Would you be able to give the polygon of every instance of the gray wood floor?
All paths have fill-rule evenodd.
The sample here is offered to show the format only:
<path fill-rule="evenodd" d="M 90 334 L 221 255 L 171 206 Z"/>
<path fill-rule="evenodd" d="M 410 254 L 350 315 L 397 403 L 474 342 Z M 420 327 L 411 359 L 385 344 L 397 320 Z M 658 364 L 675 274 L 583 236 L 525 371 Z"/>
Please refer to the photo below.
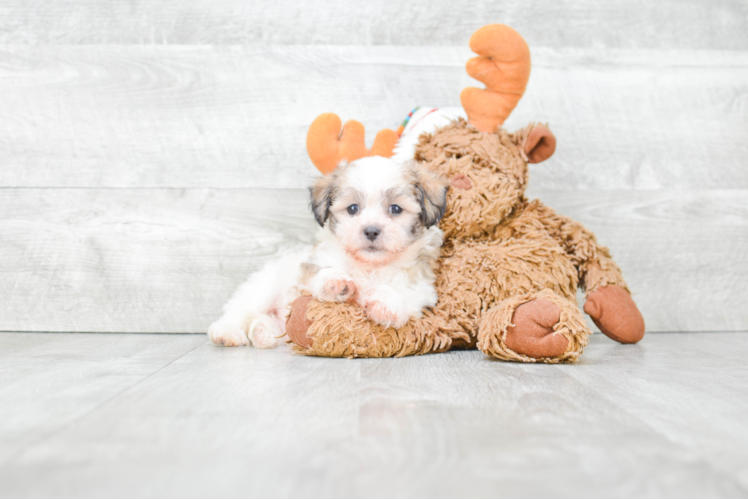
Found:
<path fill-rule="evenodd" d="M 284 496 L 445 497 L 557 496 L 562 497 L 745 497 L 748 493 L 748 339 L 747 333 L 665 334 L 648 336 L 640 345 L 622 346 L 595 334 L 579 365 L 527 365 L 493 361 L 477 351 L 383 360 L 342 360 L 295 357 L 284 347 L 270 351 L 212 346 L 203 335 L 1 333 L 0 342 L 0 497 Z"/>

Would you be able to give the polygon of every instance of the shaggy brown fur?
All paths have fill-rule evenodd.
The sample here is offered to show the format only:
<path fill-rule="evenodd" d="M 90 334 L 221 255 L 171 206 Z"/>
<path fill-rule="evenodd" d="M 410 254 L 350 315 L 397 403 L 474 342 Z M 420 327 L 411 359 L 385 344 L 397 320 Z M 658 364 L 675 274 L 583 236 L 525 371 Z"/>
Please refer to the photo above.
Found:
<path fill-rule="evenodd" d="M 452 179 L 460 179 L 447 194 L 447 209 L 440 224 L 446 235 L 435 280 L 440 301 L 420 319 L 413 319 L 401 329 L 384 328 L 368 320 L 364 311 L 356 305 L 310 301 L 305 317 L 310 324 L 307 334 L 312 340 L 310 348 L 294 345 L 295 351 L 309 355 L 339 357 L 376 357 L 401 356 L 443 351 L 456 347 L 475 347 L 493 357 L 508 360 L 554 363 L 576 361 L 586 344 L 590 332 L 576 303 L 576 290 L 579 285 L 589 294 L 600 287 L 614 284 L 628 290 L 619 270 L 608 251 L 597 243 L 595 236 L 580 224 L 558 214 L 538 201 L 529 201 L 523 196 L 529 175 L 525 143 L 533 125 L 512 135 L 501 129 L 492 134 L 481 132 L 461 120 L 421 138 L 415 159 L 430 169 Z M 513 327 L 512 319 L 517 307 L 536 299 L 557 305 L 559 320 L 551 329 L 569 341 L 563 354 L 550 357 L 532 357 L 514 351 L 507 346 L 507 333 Z"/>

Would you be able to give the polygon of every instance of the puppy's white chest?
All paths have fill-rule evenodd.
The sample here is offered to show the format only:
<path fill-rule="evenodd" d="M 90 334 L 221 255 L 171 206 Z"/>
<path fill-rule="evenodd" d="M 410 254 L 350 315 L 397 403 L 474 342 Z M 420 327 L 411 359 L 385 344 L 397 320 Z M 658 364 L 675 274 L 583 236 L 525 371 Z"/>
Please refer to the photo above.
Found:
<path fill-rule="evenodd" d="M 399 266 L 386 266 L 386 267 L 370 270 L 366 270 L 358 268 L 349 269 L 349 273 L 353 279 L 363 289 L 372 288 L 385 284 L 391 285 L 404 283 L 407 281 L 406 276 L 407 276 Z"/>

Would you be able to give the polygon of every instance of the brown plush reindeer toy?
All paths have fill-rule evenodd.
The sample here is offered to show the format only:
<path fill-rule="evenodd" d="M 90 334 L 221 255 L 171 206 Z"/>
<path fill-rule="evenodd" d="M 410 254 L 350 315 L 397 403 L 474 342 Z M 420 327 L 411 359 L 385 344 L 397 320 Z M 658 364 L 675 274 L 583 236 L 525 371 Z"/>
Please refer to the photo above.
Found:
<path fill-rule="evenodd" d="M 577 361 L 591 333 L 575 300 L 578 285 L 586 291 L 585 311 L 605 335 L 621 343 L 637 343 L 645 333 L 644 321 L 614 260 L 589 230 L 536 201 L 524 198 L 529 164 L 547 160 L 555 151 L 555 138 L 547 126 L 532 124 L 512 134 L 501 126 L 523 94 L 530 72 L 530 51 L 524 39 L 507 25 L 488 25 L 476 31 L 470 41 L 470 48 L 479 55 L 468 62 L 467 73 L 484 83 L 487 89 L 467 88 L 461 94 L 462 108 L 438 110 L 419 108 L 412 114 L 398 141 L 396 132 L 380 131 L 371 152 L 363 144 L 363 126 L 351 121 L 340 131 L 341 121 L 333 114 L 321 115 L 310 128 L 307 144 L 311 160 L 325 174 L 343 160 L 351 161 L 366 155 L 393 156 L 417 161 L 451 179 L 446 212 L 440 224 L 445 240 L 436 272 L 437 305 L 399 329 L 385 328 L 369 320 L 361 306 L 349 303 L 322 303 L 304 295 L 293 303 L 286 330 L 297 352 L 317 356 L 340 357 L 389 357 L 441 352 L 454 348 L 477 348 L 489 356 L 514 361 L 555 363 Z"/>

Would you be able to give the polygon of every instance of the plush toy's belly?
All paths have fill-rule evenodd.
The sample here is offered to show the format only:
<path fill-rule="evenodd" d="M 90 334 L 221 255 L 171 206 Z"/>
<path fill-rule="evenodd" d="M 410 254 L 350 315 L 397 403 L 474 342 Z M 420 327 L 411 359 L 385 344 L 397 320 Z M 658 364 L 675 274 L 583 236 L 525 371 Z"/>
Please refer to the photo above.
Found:
<path fill-rule="evenodd" d="M 577 272 L 569 257 L 555 240 L 548 235 L 535 233 L 532 238 L 516 237 L 501 241 L 472 241 L 456 242 L 449 248 L 445 248 L 445 254 L 437 274 L 436 286 L 440 298 L 436 308 L 456 319 L 471 334 L 475 334 L 482 313 L 501 301 L 511 297 L 548 288 L 561 296 L 576 302 Z"/>

